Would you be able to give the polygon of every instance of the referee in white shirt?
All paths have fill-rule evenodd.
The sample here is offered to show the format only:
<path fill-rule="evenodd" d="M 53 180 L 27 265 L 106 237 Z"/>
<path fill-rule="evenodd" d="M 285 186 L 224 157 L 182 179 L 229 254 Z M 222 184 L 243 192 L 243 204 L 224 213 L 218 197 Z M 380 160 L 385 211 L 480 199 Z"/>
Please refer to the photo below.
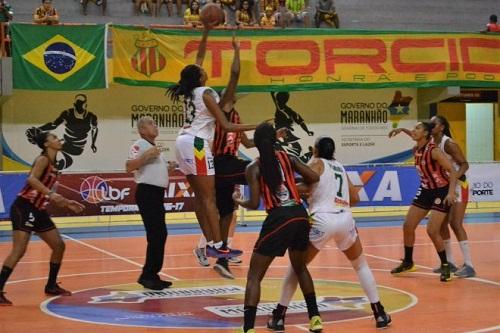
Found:
<path fill-rule="evenodd" d="M 135 198 L 145 227 L 147 239 L 147 247 L 146 258 L 142 273 L 138 280 L 139 284 L 148 289 L 159 290 L 170 287 L 172 282 L 161 280 L 158 274 L 162 270 L 164 255 L 164 249 L 168 233 L 165 221 L 164 192 L 168 184 L 168 163 L 160 147 L 156 146 L 155 140 L 159 133 L 157 125 L 151 117 L 142 117 L 138 120 L 137 127 L 141 138 L 132 144 L 130 150 L 129 157 L 126 162 L 126 172 L 134 172 L 137 185 Z"/>

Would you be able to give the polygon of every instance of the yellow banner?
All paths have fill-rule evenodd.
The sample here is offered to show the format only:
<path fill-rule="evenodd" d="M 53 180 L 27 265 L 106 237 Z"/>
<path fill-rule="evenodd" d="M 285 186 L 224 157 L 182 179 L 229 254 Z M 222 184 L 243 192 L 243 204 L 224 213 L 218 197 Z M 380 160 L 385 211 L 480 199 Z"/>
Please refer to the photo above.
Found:
<path fill-rule="evenodd" d="M 353 31 L 310 29 L 292 29 L 288 30 L 242 30 L 237 32 L 241 47 L 241 62 L 242 66 L 239 87 L 240 91 L 299 90 L 339 88 L 377 88 L 401 86 L 416 87 L 445 86 L 500 87 L 500 35 L 473 33 L 433 33 Z M 194 63 L 201 35 L 200 31 L 186 30 L 149 30 L 126 26 L 113 26 L 113 69 L 115 82 L 133 85 L 167 86 L 178 81 L 180 72 L 185 65 Z M 230 31 L 215 30 L 210 33 L 204 67 L 209 75 L 208 85 L 221 88 L 227 84 L 233 55 Z"/>

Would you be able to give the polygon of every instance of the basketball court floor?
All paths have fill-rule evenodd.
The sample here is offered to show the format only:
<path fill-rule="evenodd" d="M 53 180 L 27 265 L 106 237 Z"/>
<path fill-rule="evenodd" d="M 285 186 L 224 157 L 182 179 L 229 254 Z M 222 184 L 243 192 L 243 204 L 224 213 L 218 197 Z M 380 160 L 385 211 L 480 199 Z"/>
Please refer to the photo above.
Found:
<path fill-rule="evenodd" d="M 236 278 L 232 280 L 222 278 L 210 267 L 201 267 L 191 253 L 199 238 L 192 230 L 171 229 L 167 244 L 163 278 L 174 282 L 172 288 L 161 291 L 146 290 L 136 283 L 144 258 L 146 237 L 141 233 L 100 232 L 95 234 L 63 233 L 67 245 L 66 254 L 59 279 L 63 287 L 73 291 L 73 296 L 49 298 L 42 294 L 48 270 L 49 251 L 46 245 L 34 237 L 25 256 L 17 267 L 6 287 L 7 296 L 15 306 L 0 308 L 0 333 L 46 332 L 57 333 L 121 332 L 233 332 L 241 325 L 243 314 L 242 308 L 247 269 L 252 248 L 258 234 L 258 226 L 244 228 L 239 228 L 233 246 L 244 250 L 243 264 L 230 266 Z M 359 228 L 365 254 L 377 280 L 382 302 L 394 318 L 389 332 L 500 332 L 500 217 L 496 213 L 478 218 L 469 216 L 467 225 L 477 277 L 468 279 L 456 279 L 444 284 L 432 270 L 438 263 L 438 257 L 423 225 L 418 228 L 414 254 L 419 270 L 400 277 L 392 276 L 388 271 L 397 265 L 402 254 L 402 231 L 399 225 L 383 223 Z M 326 332 L 375 332 L 375 323 L 371 316 L 369 303 L 358 283 L 356 275 L 340 251 L 332 243 L 311 263 L 310 267 Z M 288 258 L 276 258 L 263 281 L 261 301 L 256 324 L 258 332 L 269 332 L 265 327 L 267 316 L 279 298 L 281 282 L 288 265 Z M 307 312 L 299 290 L 289 310 L 286 323 L 286 332 L 308 332 Z M 11 247 L 9 237 L 3 237 L 0 246 L 0 260 L 4 259 Z M 458 263 L 463 262 L 457 242 L 453 246 Z"/>

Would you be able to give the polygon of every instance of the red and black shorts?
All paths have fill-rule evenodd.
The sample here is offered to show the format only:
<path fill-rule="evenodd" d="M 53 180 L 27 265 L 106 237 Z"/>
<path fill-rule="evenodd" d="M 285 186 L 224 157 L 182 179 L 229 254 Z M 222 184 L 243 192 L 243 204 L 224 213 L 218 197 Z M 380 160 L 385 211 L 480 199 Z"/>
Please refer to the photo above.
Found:
<path fill-rule="evenodd" d="M 220 216 L 224 216 L 230 214 L 232 214 L 235 209 L 235 204 L 232 198 L 235 185 L 246 185 L 247 183 L 245 175 L 246 167 L 252 161 L 248 160 L 244 160 L 232 155 L 222 155 L 214 157 L 215 171 L 216 203 Z"/>
<path fill-rule="evenodd" d="M 308 248 L 310 225 L 307 212 L 302 205 L 279 207 L 271 210 L 263 223 L 259 237 L 254 247 L 255 252 L 265 256 L 284 256 L 287 249 L 299 251 L 304 251 Z"/>
<path fill-rule="evenodd" d="M 46 210 L 37 209 L 31 202 L 21 197 L 18 197 L 11 206 L 10 216 L 13 230 L 20 230 L 20 231 L 40 233 L 52 230 L 56 227 Z"/>
<path fill-rule="evenodd" d="M 433 189 L 427 189 L 420 186 L 412 203 L 415 206 L 427 210 L 434 210 L 445 213 L 448 213 L 450 209 L 450 206 L 445 204 L 444 201 L 448 193 L 449 189 L 448 185 L 444 187 Z"/>

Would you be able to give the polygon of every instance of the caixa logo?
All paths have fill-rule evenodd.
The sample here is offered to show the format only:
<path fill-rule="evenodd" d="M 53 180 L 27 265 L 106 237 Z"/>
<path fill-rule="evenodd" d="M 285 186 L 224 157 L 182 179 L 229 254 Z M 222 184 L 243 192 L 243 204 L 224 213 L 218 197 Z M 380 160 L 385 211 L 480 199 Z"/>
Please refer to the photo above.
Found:
<path fill-rule="evenodd" d="M 112 187 L 103 179 L 97 176 L 91 176 L 84 179 L 80 186 L 80 192 L 82 199 L 89 203 L 96 204 L 105 201 L 109 201 L 122 200 L 130 194 L 130 188 L 127 187 L 122 189 Z"/>
<path fill-rule="evenodd" d="M 380 170 L 366 170 L 362 171 L 347 171 L 348 176 L 353 185 L 358 189 L 358 194 L 361 202 L 380 202 L 390 200 L 388 201 L 401 202 L 402 200 L 402 196 L 398 174 L 397 170 L 388 170 L 384 171 Z"/>
<path fill-rule="evenodd" d="M 493 181 L 479 181 L 477 182 L 473 182 L 472 185 L 472 195 L 483 196 L 493 196 L 494 194 L 494 185 Z"/>

